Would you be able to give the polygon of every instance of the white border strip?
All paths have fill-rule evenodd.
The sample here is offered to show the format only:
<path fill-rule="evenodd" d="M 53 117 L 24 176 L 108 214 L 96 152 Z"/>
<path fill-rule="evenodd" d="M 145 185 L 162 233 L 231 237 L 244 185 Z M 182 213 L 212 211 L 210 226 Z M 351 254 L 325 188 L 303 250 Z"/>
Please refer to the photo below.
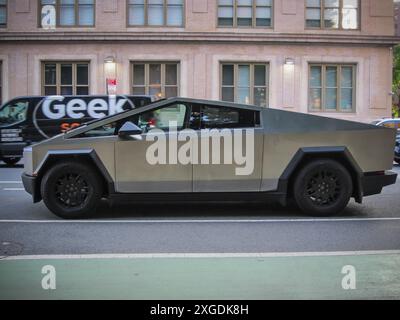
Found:
<path fill-rule="evenodd" d="M 68 260 L 91 259 L 89 260 L 98 259 L 167 259 L 198 258 L 202 259 L 211 258 L 215 259 L 222 258 L 264 258 L 287 257 L 320 257 L 343 256 L 356 256 L 379 255 L 400 255 L 400 250 L 384 250 L 380 251 L 350 251 L 328 252 L 293 252 L 283 253 L 285 252 L 271 253 L 161 253 L 139 254 L 93 254 L 71 255 L 35 255 L 17 256 L 3 257 L 0 261 L 38 260 Z"/>
<path fill-rule="evenodd" d="M 151 224 L 155 223 L 160 224 L 175 224 L 182 223 L 180 224 L 211 223 L 285 223 L 300 222 L 304 223 L 315 222 L 357 222 L 400 221 L 400 217 L 394 217 L 392 218 L 328 218 L 324 219 L 322 218 L 312 219 L 314 218 L 306 219 L 301 218 L 297 219 L 190 219 L 192 220 L 186 219 L 185 220 L 179 219 L 173 220 L 175 219 L 133 220 L 9 220 L 5 219 L 0 221 L 0 223 L 19 224 L 92 224 L 127 224 L 125 223 L 134 224 Z"/>

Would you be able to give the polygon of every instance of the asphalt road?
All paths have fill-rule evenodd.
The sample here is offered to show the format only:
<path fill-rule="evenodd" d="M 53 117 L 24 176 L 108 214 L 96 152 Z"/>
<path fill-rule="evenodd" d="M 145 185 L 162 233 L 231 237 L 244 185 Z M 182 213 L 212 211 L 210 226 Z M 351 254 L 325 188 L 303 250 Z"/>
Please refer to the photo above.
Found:
<path fill-rule="evenodd" d="M 294 207 L 286 208 L 271 204 L 153 204 L 143 205 L 132 204 L 111 206 L 107 203 L 102 203 L 99 210 L 85 221 L 66 221 L 58 219 L 47 210 L 43 203 L 33 204 L 29 195 L 24 192 L 20 180 L 21 168 L 8 168 L 4 166 L 0 168 L 0 241 L 15 244 L 20 248 L 20 254 L 29 255 L 65 254 L 156 253 L 212 253 L 307 252 L 385 250 L 400 250 L 400 182 L 385 189 L 383 194 L 367 198 L 362 205 L 352 203 L 340 217 L 319 219 L 307 218 Z M 393 169 L 400 173 L 400 166 Z"/>
<path fill-rule="evenodd" d="M 42 203 L 33 204 L 30 196 L 23 189 L 20 179 L 22 168 L 9 168 L 0 165 L 0 299 L 262 299 L 400 299 L 400 182 L 385 189 L 383 194 L 367 198 L 361 206 L 352 202 L 340 217 L 315 219 L 303 215 L 294 207 L 285 208 L 270 204 L 146 204 L 110 205 L 104 201 L 96 213 L 82 221 L 64 221 L 51 214 Z M 46 285 L 48 270 L 54 270 L 54 289 Z M 353 288 L 347 287 L 347 270 L 354 270 Z M 400 174 L 400 166 L 393 169 Z"/>

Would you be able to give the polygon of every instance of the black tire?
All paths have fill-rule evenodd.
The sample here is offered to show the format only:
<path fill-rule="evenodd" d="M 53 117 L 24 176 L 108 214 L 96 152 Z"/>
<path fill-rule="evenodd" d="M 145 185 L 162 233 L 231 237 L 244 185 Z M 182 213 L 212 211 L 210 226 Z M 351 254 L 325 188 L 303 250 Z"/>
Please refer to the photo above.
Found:
<path fill-rule="evenodd" d="M 293 192 L 295 200 L 300 209 L 307 215 L 323 217 L 337 215 L 345 209 L 349 202 L 353 192 L 353 186 L 352 179 L 348 171 L 343 165 L 336 161 L 328 159 L 318 159 L 310 162 L 299 172 L 295 180 Z"/>
<path fill-rule="evenodd" d="M 16 165 L 21 159 L 21 157 L 14 157 L 10 158 L 4 158 L 2 159 L 7 165 L 12 166 Z"/>
<path fill-rule="evenodd" d="M 44 176 L 41 183 L 41 194 L 44 202 L 49 210 L 59 217 L 66 219 L 77 219 L 82 218 L 94 212 L 103 194 L 102 180 L 99 176 L 89 165 L 72 161 L 66 161 L 58 163 L 48 170 Z"/>

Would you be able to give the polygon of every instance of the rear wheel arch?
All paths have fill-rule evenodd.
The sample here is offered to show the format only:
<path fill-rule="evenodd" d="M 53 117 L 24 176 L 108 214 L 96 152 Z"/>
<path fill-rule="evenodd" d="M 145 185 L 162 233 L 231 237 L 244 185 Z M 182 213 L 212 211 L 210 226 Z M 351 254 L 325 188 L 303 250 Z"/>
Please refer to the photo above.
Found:
<path fill-rule="evenodd" d="M 363 175 L 361 168 L 360 168 L 350 152 L 346 147 L 324 147 L 320 148 L 303 148 L 299 149 L 283 173 L 279 180 L 279 186 L 278 188 L 280 192 L 285 193 L 287 198 L 293 198 L 293 188 L 296 177 L 303 168 L 312 161 L 319 159 L 328 159 L 336 161 L 345 167 L 352 179 L 353 185 L 353 192 L 352 197 L 354 197 L 357 202 L 362 203 L 363 193 L 361 182 L 361 179 Z"/>

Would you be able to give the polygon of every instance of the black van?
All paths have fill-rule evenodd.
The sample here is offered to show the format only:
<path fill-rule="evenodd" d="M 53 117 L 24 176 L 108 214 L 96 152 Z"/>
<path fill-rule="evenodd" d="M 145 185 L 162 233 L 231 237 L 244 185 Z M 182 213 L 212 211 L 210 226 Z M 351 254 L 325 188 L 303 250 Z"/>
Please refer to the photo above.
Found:
<path fill-rule="evenodd" d="M 18 97 L 4 104 L 0 109 L 0 159 L 9 165 L 13 165 L 20 161 L 25 147 L 49 138 L 61 133 L 77 127 L 84 123 L 135 108 L 141 107 L 154 102 L 155 98 L 151 96 L 131 96 L 120 95 L 116 96 L 38 96 Z"/>

